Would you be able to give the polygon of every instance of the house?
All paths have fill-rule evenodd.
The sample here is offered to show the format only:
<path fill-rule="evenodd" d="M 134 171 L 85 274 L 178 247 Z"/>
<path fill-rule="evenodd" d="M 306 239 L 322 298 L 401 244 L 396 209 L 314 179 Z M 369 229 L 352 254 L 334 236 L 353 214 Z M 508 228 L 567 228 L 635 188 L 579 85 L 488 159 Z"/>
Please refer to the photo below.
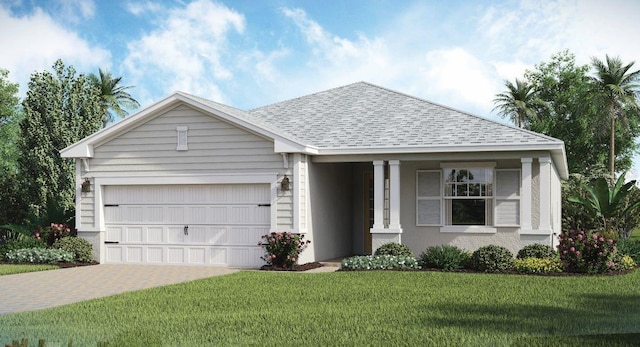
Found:
<path fill-rule="evenodd" d="M 78 234 L 93 243 L 96 259 L 103 263 L 192 264 L 256 267 L 262 264 L 261 236 L 271 231 L 290 231 L 303 234 L 312 242 L 300 258 L 301 263 L 371 252 L 386 242 L 405 243 L 417 255 L 429 246 L 449 244 L 472 250 L 487 244 L 499 244 L 515 252 L 528 243 L 555 244 L 561 227 L 561 180 L 568 176 L 564 144 L 560 140 L 499 123 L 368 83 L 361 82 L 246 111 L 178 92 L 127 118 L 62 150 L 62 157 L 75 158 L 77 190 L 76 219 Z"/>

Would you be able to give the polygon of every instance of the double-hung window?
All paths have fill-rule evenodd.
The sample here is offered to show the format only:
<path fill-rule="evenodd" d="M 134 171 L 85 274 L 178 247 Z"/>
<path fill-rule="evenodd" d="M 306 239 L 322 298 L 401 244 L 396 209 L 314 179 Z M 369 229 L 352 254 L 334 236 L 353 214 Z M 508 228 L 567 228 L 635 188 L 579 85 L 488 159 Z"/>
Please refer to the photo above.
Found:
<path fill-rule="evenodd" d="M 482 168 L 457 167 L 453 168 L 443 168 L 444 186 L 445 225 L 475 225 L 488 226 L 493 225 L 493 168 Z"/>
<path fill-rule="evenodd" d="M 491 228 L 478 229 L 477 227 L 510 226 L 517 226 L 519 222 L 519 207 L 520 171 L 515 169 L 495 169 L 495 163 L 450 163 L 441 165 L 441 170 L 418 170 L 416 176 L 417 190 L 416 213 L 416 226 L 442 226 L 442 231 L 465 232 L 496 232 Z"/>

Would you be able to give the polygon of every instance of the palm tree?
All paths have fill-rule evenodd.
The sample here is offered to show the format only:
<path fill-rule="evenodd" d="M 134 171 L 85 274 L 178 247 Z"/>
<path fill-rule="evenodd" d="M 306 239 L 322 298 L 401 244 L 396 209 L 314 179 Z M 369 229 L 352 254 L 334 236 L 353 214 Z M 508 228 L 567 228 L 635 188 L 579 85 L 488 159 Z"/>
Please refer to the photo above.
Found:
<path fill-rule="evenodd" d="M 537 114 L 534 108 L 535 105 L 544 103 L 538 97 L 533 85 L 529 84 L 525 81 L 515 78 L 515 85 L 506 79 L 505 84 L 507 91 L 496 95 L 494 102 L 496 105 L 493 110 L 498 110 L 501 117 L 509 117 L 511 121 L 519 127 L 522 127 L 533 119 L 537 118 Z"/>
<path fill-rule="evenodd" d="M 605 101 L 606 109 L 607 107 L 606 116 L 609 123 L 610 137 L 610 183 L 614 184 L 615 166 L 615 138 L 616 122 L 619 120 L 623 125 L 627 123 L 626 115 L 625 111 L 630 110 L 638 111 L 640 108 L 637 101 L 638 89 L 640 87 L 637 83 L 640 76 L 640 71 L 629 72 L 634 62 L 624 65 L 619 57 L 613 58 L 606 55 L 606 64 L 595 57 L 592 58 L 592 65 L 595 69 L 596 76 L 591 78 L 592 83 L 598 92 L 600 92 Z"/>
<path fill-rule="evenodd" d="M 114 78 L 110 72 L 99 69 L 99 76 L 92 74 L 88 75 L 93 84 L 100 90 L 103 107 L 104 118 L 103 122 L 105 127 L 110 122 L 115 120 L 114 114 L 121 118 L 125 117 L 129 113 L 124 109 L 133 109 L 139 107 L 140 105 L 126 90 L 134 87 L 132 86 L 119 86 L 119 85 L 123 77 L 116 77 Z"/>

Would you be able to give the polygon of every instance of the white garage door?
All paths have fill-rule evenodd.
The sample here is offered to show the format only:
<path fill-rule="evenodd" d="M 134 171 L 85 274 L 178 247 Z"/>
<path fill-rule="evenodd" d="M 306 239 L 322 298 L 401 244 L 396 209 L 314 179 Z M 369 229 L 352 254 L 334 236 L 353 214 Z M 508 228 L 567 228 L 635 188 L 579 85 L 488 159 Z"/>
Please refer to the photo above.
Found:
<path fill-rule="evenodd" d="M 169 185 L 147 186 L 106 186 L 104 192 L 104 204 L 106 233 L 105 246 L 107 263 L 169 264 L 202 265 L 221 265 L 239 267 L 256 267 L 262 265 L 263 249 L 257 245 L 263 235 L 269 232 L 270 224 L 270 192 L 268 184 L 240 184 L 236 185 Z"/>

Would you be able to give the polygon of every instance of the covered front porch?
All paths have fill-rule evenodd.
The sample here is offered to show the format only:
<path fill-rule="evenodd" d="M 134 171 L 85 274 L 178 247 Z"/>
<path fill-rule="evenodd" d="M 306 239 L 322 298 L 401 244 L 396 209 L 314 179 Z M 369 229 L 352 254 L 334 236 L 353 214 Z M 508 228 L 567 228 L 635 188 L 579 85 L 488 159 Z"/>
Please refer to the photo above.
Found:
<path fill-rule="evenodd" d="M 555 199 L 551 197 L 557 190 L 552 163 L 548 156 L 531 153 L 526 157 L 518 153 L 508 155 L 496 153 L 487 156 L 487 161 L 478 162 L 478 156 L 452 154 L 445 156 L 399 156 L 395 158 L 371 158 L 367 161 L 346 161 L 353 158 L 316 157 L 308 161 L 308 199 L 307 232 L 312 242 L 307 252 L 315 260 L 323 260 L 354 255 L 370 254 L 383 244 L 390 242 L 406 244 L 417 255 L 428 246 L 444 244 L 453 244 L 469 249 L 488 243 L 502 244 L 511 249 L 516 250 L 529 243 L 554 243 L 552 233 L 559 228 L 560 220 L 559 206 L 552 206 Z M 443 198 L 431 214 L 438 216 L 436 222 L 424 223 L 419 215 L 425 207 L 418 203 L 418 173 L 427 171 L 441 174 L 443 167 L 453 165 L 492 165 L 491 189 L 495 192 L 488 209 L 486 226 L 451 226 Z M 436 189 L 439 195 L 445 196 L 442 182 Z M 497 181 L 512 177 L 508 185 L 501 181 L 499 187 L 495 186 Z M 513 191 L 507 194 L 503 188 L 508 186 Z"/>

